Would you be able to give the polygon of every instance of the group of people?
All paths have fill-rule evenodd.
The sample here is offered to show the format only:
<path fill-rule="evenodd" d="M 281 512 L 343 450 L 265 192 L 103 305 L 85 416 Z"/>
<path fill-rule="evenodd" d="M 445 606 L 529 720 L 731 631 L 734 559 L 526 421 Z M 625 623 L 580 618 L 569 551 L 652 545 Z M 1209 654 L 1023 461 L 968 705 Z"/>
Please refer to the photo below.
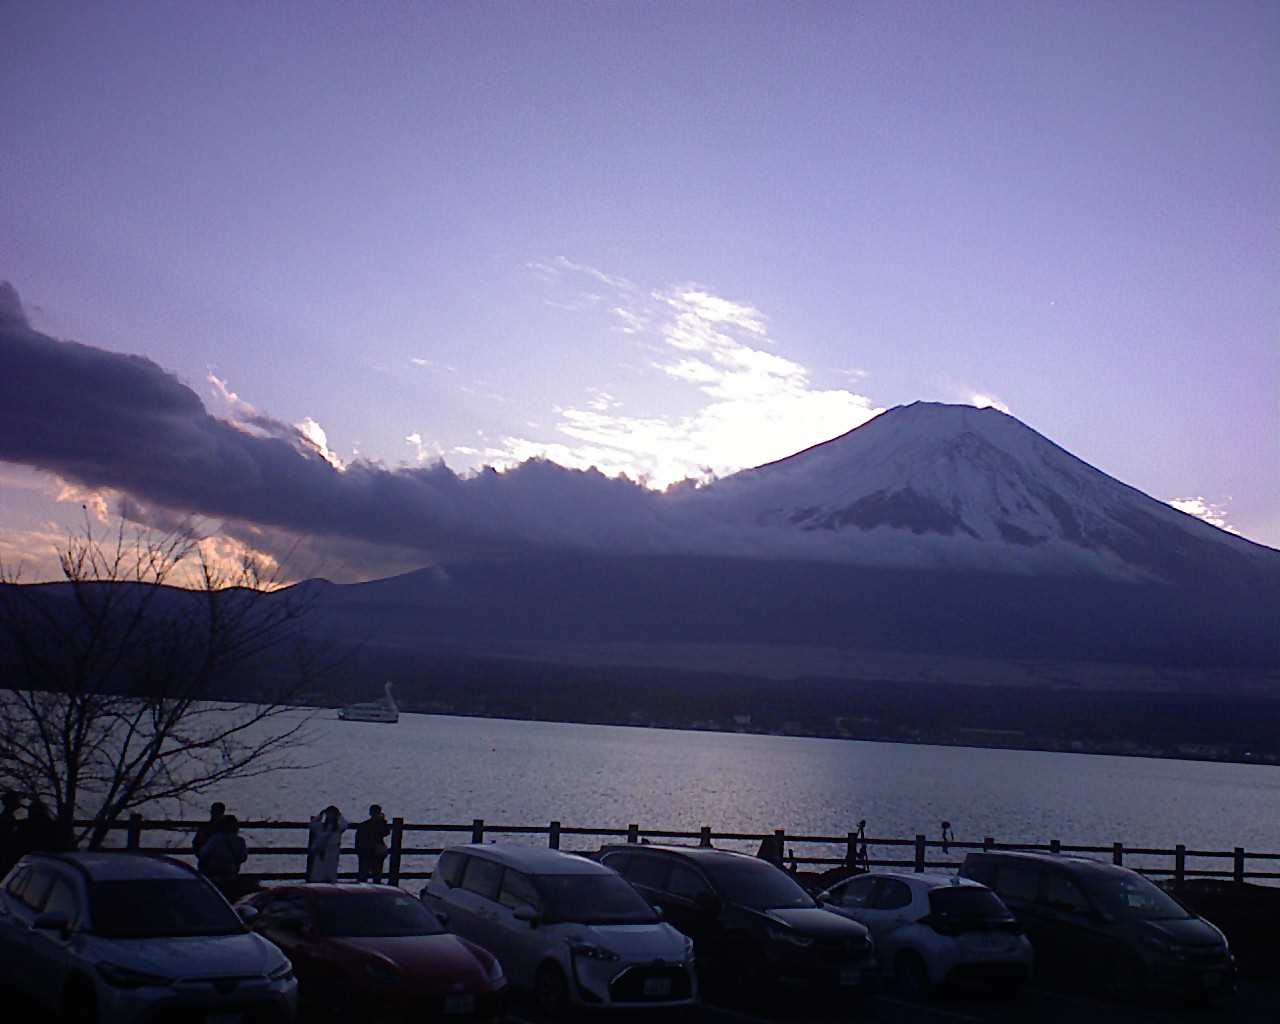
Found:
<path fill-rule="evenodd" d="M 39 850 L 54 850 L 60 847 L 56 821 L 41 800 L 35 797 L 25 798 L 18 792 L 9 791 L 0 796 L 0 877 L 4 876 L 19 859 L 27 853 Z M 25 799 L 25 815 L 19 818 L 19 812 L 24 809 Z"/>
<path fill-rule="evenodd" d="M 342 834 L 351 826 L 336 806 L 330 805 L 309 821 L 307 880 L 313 882 L 335 882 L 338 876 L 338 864 Z M 389 851 L 386 841 L 391 832 L 391 827 L 380 805 L 374 804 L 369 807 L 369 817 L 354 826 L 357 861 L 356 881 L 380 884 L 383 876 L 383 867 Z"/>
<path fill-rule="evenodd" d="M 222 801 L 211 804 L 209 820 L 199 826 L 193 837 L 192 846 L 200 870 L 230 896 L 237 888 L 240 870 L 247 859 L 247 847 L 239 832 L 239 822 L 234 815 L 228 814 Z M 310 882 L 336 882 L 343 832 L 352 827 L 336 806 L 330 805 L 310 819 L 308 832 L 306 880 Z M 379 804 L 370 805 L 368 818 L 354 826 L 357 861 L 357 881 L 381 883 L 384 864 L 389 852 L 386 841 L 392 828 Z"/>

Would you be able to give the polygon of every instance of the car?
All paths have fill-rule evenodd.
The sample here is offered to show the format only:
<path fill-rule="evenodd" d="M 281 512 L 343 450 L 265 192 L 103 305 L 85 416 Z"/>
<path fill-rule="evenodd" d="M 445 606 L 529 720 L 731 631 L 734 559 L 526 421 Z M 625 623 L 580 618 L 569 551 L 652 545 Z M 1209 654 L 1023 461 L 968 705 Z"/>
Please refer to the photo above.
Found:
<path fill-rule="evenodd" d="M 174 858 L 123 852 L 32 853 L 21 858 L 0 884 L 0 959 L 10 983 L 36 1005 L 61 1019 L 109 1024 L 163 1019 L 220 1020 L 261 1024 L 286 1024 L 295 1018 L 298 987 L 291 962 L 272 942 L 250 931 L 216 887 L 190 866 Z"/>
<path fill-rule="evenodd" d="M 382 1013 L 404 1017 L 457 1020 L 494 1020 L 504 1014 L 508 985 L 500 964 L 490 952 L 449 932 L 417 898 L 395 887 L 355 883 L 280 884 L 245 897 L 236 905 L 255 931 L 271 940 L 290 957 L 297 973 L 304 1016 L 358 1016 L 362 1010 L 375 1005 Z"/>
<path fill-rule="evenodd" d="M 587 858 L 535 847 L 475 844 L 446 849 L 420 898 L 454 931 L 496 953 L 515 988 L 532 993 L 541 1009 L 554 1017 L 570 1007 L 601 1009 L 632 1007 L 665 1008 L 688 1007 L 698 1002 L 691 941 L 665 921 L 615 872 Z"/>
<path fill-rule="evenodd" d="M 1146 993 L 1178 995 L 1199 1001 L 1225 995 L 1235 988 L 1236 966 L 1225 936 L 1216 926 L 1190 912 L 1175 899 L 1137 871 L 1083 857 L 1036 853 L 983 851 L 967 854 L 959 873 L 987 885 L 997 893 L 1024 926 L 1035 949 L 1038 965 L 1060 975 L 1085 972 L 1091 981 L 1123 997 L 1136 998 Z"/>
<path fill-rule="evenodd" d="M 879 872 L 851 877 L 820 894 L 819 900 L 824 906 L 869 928 L 881 964 L 910 994 L 925 995 L 937 985 L 972 982 L 983 983 L 1006 992 L 1018 990 L 1030 977 L 1034 954 L 1021 926 L 996 894 L 985 885 L 953 875 L 930 873 Z"/>
<path fill-rule="evenodd" d="M 719 982 L 742 986 L 799 981 L 811 986 L 860 994 L 874 986 L 877 974 L 874 948 L 866 927 L 820 906 L 788 873 L 763 860 L 743 854 L 707 847 L 630 844 L 605 847 L 598 856 L 603 864 L 618 871 L 676 927 L 691 937 L 701 970 Z"/>

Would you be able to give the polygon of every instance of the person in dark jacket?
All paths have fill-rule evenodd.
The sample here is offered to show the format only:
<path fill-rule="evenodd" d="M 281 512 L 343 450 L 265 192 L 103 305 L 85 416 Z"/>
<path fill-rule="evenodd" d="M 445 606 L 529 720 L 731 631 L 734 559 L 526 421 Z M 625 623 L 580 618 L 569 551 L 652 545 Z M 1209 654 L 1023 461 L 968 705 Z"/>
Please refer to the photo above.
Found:
<path fill-rule="evenodd" d="M 381 884 L 383 865 L 388 852 L 386 839 L 392 830 L 380 805 L 375 804 L 370 806 L 368 819 L 355 825 L 355 850 L 358 858 L 357 881 Z"/>
<path fill-rule="evenodd" d="M 28 804 L 26 817 L 19 824 L 17 831 L 17 850 L 19 856 L 35 851 L 54 851 L 60 848 L 57 823 L 39 798 L 32 798 Z"/>
<path fill-rule="evenodd" d="M 200 852 L 207 842 L 217 833 L 219 823 L 226 813 L 225 803 L 218 801 L 211 804 L 209 820 L 197 828 L 192 841 L 192 852 L 199 858 Z"/>
<path fill-rule="evenodd" d="M 229 898 L 233 898 L 241 865 L 247 860 L 247 849 L 245 841 L 239 834 L 238 819 L 233 815 L 225 814 L 218 820 L 216 832 L 204 843 L 198 855 L 198 864 L 200 871 L 216 884 Z"/>
<path fill-rule="evenodd" d="M 21 808 L 22 800 L 20 793 L 8 791 L 3 794 L 0 810 L 0 877 L 6 875 L 21 855 L 18 845 L 21 822 L 17 817 L 17 811 Z"/>

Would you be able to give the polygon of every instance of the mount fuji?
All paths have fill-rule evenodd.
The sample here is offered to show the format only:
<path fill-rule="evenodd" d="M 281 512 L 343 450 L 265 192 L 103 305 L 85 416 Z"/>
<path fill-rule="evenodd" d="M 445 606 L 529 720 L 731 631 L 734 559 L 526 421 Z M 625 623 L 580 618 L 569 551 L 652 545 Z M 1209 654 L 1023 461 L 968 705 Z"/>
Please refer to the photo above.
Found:
<path fill-rule="evenodd" d="M 979 569 L 1000 572 L 1065 574 L 1094 573 L 1121 579 L 1183 579 L 1189 574 L 1243 571 L 1280 572 L 1280 554 L 1177 510 L 1100 472 L 1012 417 L 993 408 L 918 403 L 889 410 L 849 433 L 773 463 L 740 472 L 687 495 L 680 511 L 689 516 L 692 536 L 702 536 L 717 553 L 799 558 L 917 569 Z"/>
<path fill-rule="evenodd" d="M 365 584 L 325 587 L 323 603 L 336 630 L 367 638 L 367 649 L 407 665 L 443 650 L 580 666 L 639 665 L 787 678 L 801 675 L 979 683 L 1016 677 L 1018 685 L 1155 688 L 1280 694 L 1280 553 L 1182 513 L 1091 467 L 1008 415 L 992 409 L 919 403 L 890 410 L 849 433 L 791 456 L 699 487 L 681 486 L 657 495 L 630 544 L 531 549 L 521 556 L 463 560 Z"/>

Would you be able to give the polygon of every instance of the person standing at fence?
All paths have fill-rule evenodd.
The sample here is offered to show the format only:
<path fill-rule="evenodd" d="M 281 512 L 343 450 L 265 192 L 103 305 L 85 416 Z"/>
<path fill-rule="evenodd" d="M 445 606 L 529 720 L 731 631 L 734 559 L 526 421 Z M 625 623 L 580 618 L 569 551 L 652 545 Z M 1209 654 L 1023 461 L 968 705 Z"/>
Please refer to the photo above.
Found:
<path fill-rule="evenodd" d="M 15 838 L 17 855 L 21 856 L 31 852 L 46 851 L 56 851 L 62 848 L 64 844 L 60 843 L 58 825 L 42 801 L 34 797 L 28 803 L 26 817 L 19 823 Z"/>
<path fill-rule="evenodd" d="M 233 899 L 239 894 L 235 892 L 241 866 L 247 859 L 247 849 L 245 841 L 239 834 L 238 820 L 234 815 L 224 814 L 218 821 L 215 833 L 205 842 L 198 854 L 198 863 L 200 871 L 213 881 L 229 899 Z"/>
<path fill-rule="evenodd" d="M 219 801 L 211 804 L 209 820 L 197 828 L 192 840 L 192 851 L 196 856 L 198 861 L 202 849 L 217 832 L 219 823 L 226 813 L 225 803 Z"/>
<path fill-rule="evenodd" d="M 335 805 L 329 805 L 319 814 L 310 819 L 309 829 L 307 881 L 312 882 L 336 882 L 338 877 L 338 866 L 342 833 L 348 828 L 349 824 Z"/>
<path fill-rule="evenodd" d="M 21 823 L 17 816 L 17 812 L 21 807 L 22 799 L 20 793 L 8 791 L 3 794 L 0 812 L 0 877 L 7 874 L 20 855 L 18 845 Z"/>
<path fill-rule="evenodd" d="M 949 853 L 949 844 L 955 841 L 954 833 L 951 822 L 945 820 L 941 822 L 942 842 L 942 849 L 944 854 Z"/>
<path fill-rule="evenodd" d="M 356 881 L 361 882 L 369 881 L 381 885 L 383 865 L 388 853 L 386 839 L 392 830 L 380 805 L 374 804 L 369 807 L 369 818 L 355 825 L 355 847 L 358 863 Z"/>

